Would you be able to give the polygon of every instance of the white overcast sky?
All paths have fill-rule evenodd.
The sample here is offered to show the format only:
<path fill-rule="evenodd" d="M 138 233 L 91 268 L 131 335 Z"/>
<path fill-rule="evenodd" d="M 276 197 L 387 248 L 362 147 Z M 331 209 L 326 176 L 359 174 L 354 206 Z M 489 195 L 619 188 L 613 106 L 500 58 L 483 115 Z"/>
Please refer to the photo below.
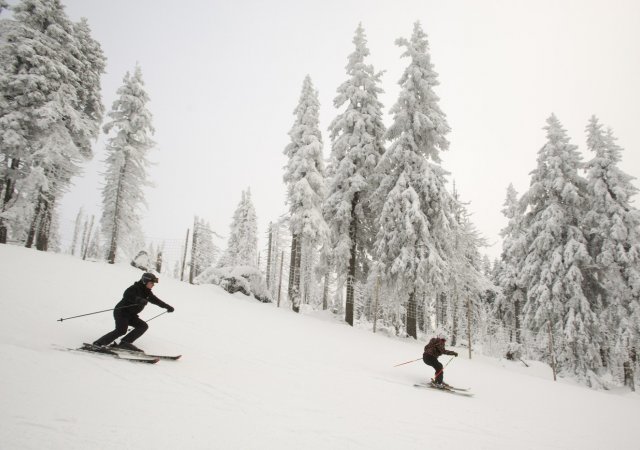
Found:
<path fill-rule="evenodd" d="M 216 231 L 226 236 L 242 190 L 251 187 L 263 245 L 267 224 L 286 211 L 283 181 L 284 151 L 305 74 L 309 74 L 319 92 L 325 157 L 331 152 L 327 128 L 337 112 L 333 106 L 336 89 L 346 78 L 344 67 L 353 48 L 352 39 L 359 21 L 365 29 L 371 54 L 369 61 L 383 76 L 385 123 L 390 124 L 389 110 L 397 99 L 399 79 L 407 63 L 394 39 L 411 35 L 413 24 L 418 19 L 429 37 L 431 56 L 441 84 L 436 89 L 452 130 L 450 150 L 443 155 L 443 163 L 473 215 L 473 222 L 493 246 L 484 250 L 493 258 L 500 254 L 499 230 L 506 225 L 501 210 L 510 181 L 521 195 L 529 186 L 529 172 L 535 168 L 537 152 L 545 143 L 544 122 L 553 111 L 568 131 L 573 143 L 585 150 L 585 127 L 590 116 L 595 113 L 604 125 L 611 126 L 624 150 L 622 168 L 633 176 L 640 177 L 640 1 L 555 1 L 329 0 L 320 1 L 110 0 L 62 0 L 72 21 L 86 17 L 108 60 L 102 87 L 105 106 L 109 109 L 124 75 L 139 62 L 150 98 L 157 143 L 149 158 L 156 163 L 150 174 L 157 186 L 147 192 L 148 209 L 142 226 L 150 239 L 180 242 L 196 214 L 208 220 Z M 105 146 L 102 137 L 95 145 L 95 157 L 61 204 L 61 227 L 66 248 L 78 208 L 100 215 L 100 177 Z"/>

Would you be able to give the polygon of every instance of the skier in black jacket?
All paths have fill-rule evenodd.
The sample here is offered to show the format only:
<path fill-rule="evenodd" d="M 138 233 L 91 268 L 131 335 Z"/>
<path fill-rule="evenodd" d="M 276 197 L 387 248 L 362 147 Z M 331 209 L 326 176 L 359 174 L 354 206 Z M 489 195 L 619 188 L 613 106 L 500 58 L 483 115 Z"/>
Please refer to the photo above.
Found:
<path fill-rule="evenodd" d="M 152 273 L 143 273 L 141 279 L 125 290 L 121 301 L 117 303 L 113 313 L 115 321 L 115 329 L 95 341 L 92 345 L 101 346 L 107 346 L 117 338 L 126 334 L 121 340 L 117 347 L 134 351 L 142 351 L 132 344 L 132 343 L 148 330 L 148 324 L 137 316 L 149 302 L 166 309 L 170 314 L 175 309 L 161 300 L 152 293 L 152 289 L 155 284 L 159 283 L 159 279 Z M 128 326 L 135 328 L 127 334 Z"/>

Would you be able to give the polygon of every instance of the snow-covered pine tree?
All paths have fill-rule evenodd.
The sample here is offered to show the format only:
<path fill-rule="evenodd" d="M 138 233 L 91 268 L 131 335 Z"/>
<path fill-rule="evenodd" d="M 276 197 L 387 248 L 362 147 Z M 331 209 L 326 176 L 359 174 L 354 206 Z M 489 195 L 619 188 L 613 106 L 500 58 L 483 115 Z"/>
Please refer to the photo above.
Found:
<path fill-rule="evenodd" d="M 453 212 L 452 216 L 455 222 L 450 230 L 451 236 L 451 249 L 447 260 L 449 268 L 447 286 L 443 291 L 450 298 L 448 315 L 452 321 L 448 328 L 450 332 L 451 344 L 456 345 L 457 338 L 466 335 L 470 352 L 472 332 L 476 327 L 481 314 L 482 306 L 480 300 L 493 286 L 489 279 L 482 273 L 482 260 L 480 255 L 479 248 L 487 244 L 471 221 L 467 209 L 460 199 L 454 183 L 452 196 L 454 201 L 451 206 Z M 467 330 L 463 335 L 462 330 Z"/>
<path fill-rule="evenodd" d="M 84 127 L 78 129 L 74 139 L 76 144 L 87 158 L 92 158 L 92 151 L 91 144 L 99 134 L 105 108 L 102 102 L 101 93 L 101 75 L 105 72 L 106 60 L 99 43 L 92 38 L 90 28 L 86 19 L 82 18 L 79 22 L 73 24 L 73 32 L 76 45 L 72 48 L 74 60 L 74 72 L 76 73 L 77 109 L 82 112 L 84 119 Z"/>
<path fill-rule="evenodd" d="M 579 175 L 578 171 L 583 166 L 576 146 L 571 144 L 568 136 L 556 116 L 552 114 L 547 120 L 546 130 L 547 142 L 538 152 L 537 167 L 532 173 L 529 191 L 525 195 L 527 208 L 523 228 L 526 234 L 527 254 L 519 283 L 527 288 L 527 299 L 523 309 L 523 324 L 537 335 L 543 353 L 548 346 L 548 330 L 550 329 L 554 340 L 556 360 L 559 371 L 576 375 L 587 380 L 591 371 L 600 367 L 599 341 L 599 322 L 591 303 L 590 293 L 585 291 L 587 276 L 585 270 L 592 262 L 587 249 L 587 241 L 580 223 L 585 214 L 586 202 L 586 180 Z"/>
<path fill-rule="evenodd" d="M 6 43 L 2 47 L 0 78 L 0 138 L 2 206 L 0 239 L 4 237 L 8 221 L 13 238 L 25 239 L 28 248 L 35 242 L 38 249 L 47 250 L 55 203 L 69 186 L 71 178 L 79 173 L 81 163 L 92 156 L 90 140 L 96 137 L 101 116 L 99 75 L 104 71 L 104 58 L 97 42 L 91 39 L 87 23 L 76 27 L 69 21 L 59 0 L 23 0 L 12 7 L 14 14 L 11 24 L 3 20 L 2 30 L 6 30 Z M 24 230 L 19 219 L 26 213 L 30 216 L 28 229 Z M 88 72 L 95 76 L 82 78 Z"/>
<path fill-rule="evenodd" d="M 510 340 L 521 344 L 521 311 L 526 295 L 526 288 L 520 284 L 520 274 L 525 261 L 526 249 L 522 227 L 524 202 L 519 202 L 517 192 L 511 183 L 509 184 L 502 212 L 508 221 L 507 226 L 501 230 L 500 234 L 502 238 L 501 269 L 496 280 L 500 288 L 500 292 L 494 305 L 494 314 L 509 332 Z"/>
<path fill-rule="evenodd" d="M 257 220 L 254 207 L 251 198 L 250 188 L 243 192 L 241 199 L 233 215 L 227 247 L 223 256 L 218 264 L 219 267 L 223 267 L 246 266 L 257 267 Z"/>
<path fill-rule="evenodd" d="M 439 152 L 448 149 L 449 143 L 445 136 L 450 130 L 445 117 L 438 104 L 439 99 L 433 89 L 438 83 L 429 52 L 427 36 L 417 21 L 410 40 L 400 38 L 395 43 L 406 48 L 402 56 L 410 58 L 410 62 L 399 82 L 401 89 L 398 100 L 392 109 L 393 122 L 387 133 L 387 139 L 391 142 L 377 167 L 381 180 L 374 196 L 374 209 L 379 212 L 376 241 L 374 248 L 376 261 L 373 276 L 380 275 L 382 284 L 392 285 L 397 289 L 400 300 L 408 297 L 407 310 L 407 333 L 417 339 L 415 310 L 418 299 L 426 292 L 440 292 L 445 281 L 447 244 L 450 239 L 449 232 L 452 222 L 450 207 L 452 200 L 445 187 L 446 172 L 439 166 Z"/>
<path fill-rule="evenodd" d="M 209 224 L 202 219 L 196 216 L 194 223 L 193 240 L 191 263 L 190 282 L 203 272 L 213 266 L 215 259 L 220 251 L 213 242 L 213 233 Z"/>
<path fill-rule="evenodd" d="M 322 152 L 323 143 L 319 127 L 319 107 L 318 94 L 313 86 L 310 76 L 307 75 L 304 80 L 299 102 L 294 111 L 295 121 L 289 133 L 290 141 L 283 152 L 288 158 L 285 168 L 284 181 L 287 186 L 287 202 L 289 207 L 292 238 L 289 283 L 289 297 L 294 311 L 299 312 L 301 300 L 301 291 L 300 286 L 303 251 L 315 251 L 316 247 L 323 244 L 328 238 L 328 229 L 322 214 L 322 204 L 325 194 L 325 173 Z"/>
<path fill-rule="evenodd" d="M 367 265 L 367 251 L 370 255 L 373 236 L 373 216 L 369 202 L 371 192 L 375 185 L 373 181 L 376 166 L 384 150 L 385 127 L 382 120 L 382 105 L 377 96 L 384 91 L 379 87 L 382 72 L 376 72 L 373 66 L 365 63 L 365 58 L 370 55 L 363 27 L 359 25 L 356 30 L 354 39 L 355 51 L 349 55 L 346 71 L 349 78 L 339 86 L 334 103 L 335 108 L 347 107 L 333 121 L 329 127 L 332 144 L 332 148 L 328 170 L 331 175 L 328 181 L 327 198 L 324 205 L 324 216 L 330 230 L 330 245 L 331 257 L 341 285 L 347 280 L 345 321 L 352 326 L 354 319 L 354 286 L 357 268 Z M 365 272 L 360 278 L 367 277 Z"/>
<path fill-rule="evenodd" d="M 594 153 L 593 158 L 585 165 L 590 203 L 590 208 L 585 217 L 584 225 L 589 241 L 589 251 L 596 265 L 603 289 L 600 293 L 602 298 L 602 311 L 599 310 L 604 333 L 602 347 L 603 362 L 610 367 L 614 365 L 633 368 L 640 341 L 640 211 L 632 205 L 632 198 L 639 190 L 631 183 L 634 178 L 622 171 L 618 166 L 621 160 L 622 149 L 617 145 L 612 130 L 604 131 L 597 118 L 592 116 L 586 129 L 587 135 L 587 148 Z M 625 383 L 633 387 L 633 378 L 625 377 Z"/>
<path fill-rule="evenodd" d="M 140 67 L 137 64 L 133 76 L 128 71 L 124 77 L 122 86 L 117 91 L 118 97 L 114 102 L 108 116 L 110 120 L 104 127 L 104 132 L 112 135 L 108 140 L 106 150 L 107 156 L 106 161 L 105 184 L 102 191 L 103 211 L 100 224 L 106 240 L 107 260 L 110 264 L 116 261 L 119 249 L 138 250 L 138 248 L 128 248 L 134 245 L 127 240 L 129 236 L 140 237 L 140 208 L 145 204 L 143 187 L 152 185 L 148 180 L 147 170 L 150 164 L 147 158 L 148 151 L 153 147 L 154 143 L 151 138 L 154 131 L 152 124 L 152 116 L 147 107 L 149 97 L 145 90 Z"/>

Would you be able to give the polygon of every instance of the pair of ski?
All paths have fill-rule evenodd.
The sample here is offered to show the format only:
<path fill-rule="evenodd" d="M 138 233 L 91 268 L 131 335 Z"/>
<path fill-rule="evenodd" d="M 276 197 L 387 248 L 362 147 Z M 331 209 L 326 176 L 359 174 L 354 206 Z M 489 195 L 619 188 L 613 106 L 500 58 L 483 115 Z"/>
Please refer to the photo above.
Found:
<path fill-rule="evenodd" d="M 157 355 L 123 349 L 116 347 L 103 347 L 92 345 L 94 344 L 83 343 L 82 347 L 78 348 L 77 350 L 107 355 L 132 362 L 136 362 L 154 364 L 161 360 L 178 360 L 182 355 L 171 356 L 173 355 Z"/>
<path fill-rule="evenodd" d="M 468 388 L 460 388 L 456 387 L 446 384 L 442 386 L 437 386 L 432 381 L 428 383 L 418 383 L 414 384 L 414 387 L 423 388 L 428 388 L 441 391 L 459 395 L 471 397 L 473 395 Z"/>

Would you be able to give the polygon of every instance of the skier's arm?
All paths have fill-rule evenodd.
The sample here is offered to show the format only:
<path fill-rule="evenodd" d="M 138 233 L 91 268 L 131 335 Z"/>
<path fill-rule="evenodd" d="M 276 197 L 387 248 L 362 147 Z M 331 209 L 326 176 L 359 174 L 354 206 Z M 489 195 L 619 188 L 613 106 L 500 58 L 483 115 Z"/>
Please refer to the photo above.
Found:
<path fill-rule="evenodd" d="M 443 354 L 455 356 L 459 356 L 457 352 L 445 349 L 444 341 L 440 341 L 439 345 L 441 353 Z"/>
<path fill-rule="evenodd" d="M 173 312 L 174 308 L 161 300 L 152 293 L 151 293 L 148 299 L 150 302 L 156 305 L 165 309 L 169 312 Z"/>

